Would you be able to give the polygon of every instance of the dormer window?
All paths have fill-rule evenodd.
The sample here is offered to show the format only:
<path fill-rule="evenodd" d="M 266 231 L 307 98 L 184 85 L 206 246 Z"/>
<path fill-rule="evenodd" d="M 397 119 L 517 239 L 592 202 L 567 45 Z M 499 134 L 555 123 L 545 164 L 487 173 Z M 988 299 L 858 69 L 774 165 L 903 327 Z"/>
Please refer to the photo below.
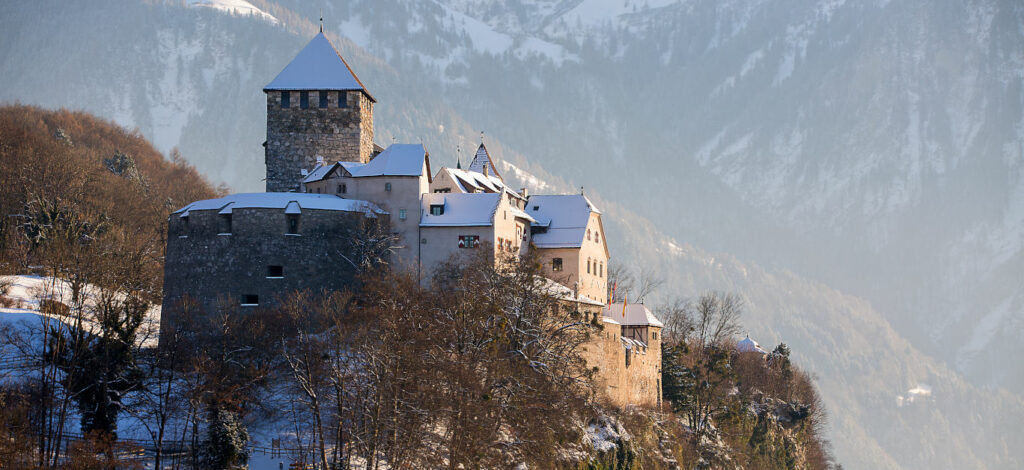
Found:
<path fill-rule="evenodd" d="M 281 94 L 281 102 L 280 107 L 283 108 L 289 108 L 290 106 L 290 92 L 288 91 L 282 91 Z"/>
<path fill-rule="evenodd" d="M 287 214 L 287 234 L 294 235 L 299 233 L 299 214 Z"/>
<path fill-rule="evenodd" d="M 220 233 L 227 234 L 232 233 L 232 213 L 220 214 Z"/>
<path fill-rule="evenodd" d="M 434 204 L 430 206 L 430 215 L 435 216 L 439 216 L 444 214 L 444 205 L 442 204 Z"/>

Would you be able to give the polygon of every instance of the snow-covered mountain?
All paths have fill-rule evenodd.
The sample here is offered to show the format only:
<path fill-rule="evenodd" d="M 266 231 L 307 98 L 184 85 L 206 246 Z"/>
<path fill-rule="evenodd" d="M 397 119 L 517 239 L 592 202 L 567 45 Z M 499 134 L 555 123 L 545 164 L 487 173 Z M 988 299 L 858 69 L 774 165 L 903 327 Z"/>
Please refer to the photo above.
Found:
<path fill-rule="evenodd" d="M 678 294 L 692 295 L 705 288 L 735 290 L 749 299 L 745 323 L 764 345 L 785 340 L 818 377 L 834 419 L 833 436 L 840 458 L 849 468 L 1020 467 L 1024 441 L 1013 431 L 1023 417 L 1019 391 L 1024 377 L 1013 353 L 1024 341 L 1024 85 L 1024 8 L 1014 1 L 911 1 L 895 2 L 716 0 L 455 0 L 451 1 L 337 0 L 323 2 L 325 28 L 377 99 L 377 143 L 423 141 L 436 165 L 454 165 L 457 145 L 470 149 L 484 129 L 490 151 L 532 192 L 584 188 L 606 212 L 615 258 L 658 266 Z M 261 90 L 315 32 L 320 5 L 296 0 L 249 0 L 246 4 L 268 16 L 178 2 L 94 1 L 81 2 L 5 2 L 0 8 L 0 100 L 84 109 L 137 128 L 166 153 L 176 147 L 205 174 L 238 190 L 262 189 L 265 104 Z"/>

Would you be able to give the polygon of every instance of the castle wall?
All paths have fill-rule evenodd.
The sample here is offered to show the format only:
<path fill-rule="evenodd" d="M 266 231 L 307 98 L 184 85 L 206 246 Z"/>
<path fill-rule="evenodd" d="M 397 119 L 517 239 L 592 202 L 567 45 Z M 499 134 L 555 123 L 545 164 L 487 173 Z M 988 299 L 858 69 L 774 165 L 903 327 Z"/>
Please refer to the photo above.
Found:
<path fill-rule="evenodd" d="M 584 355 L 589 367 L 598 367 L 594 385 L 598 392 L 608 398 L 614 405 L 622 407 L 633 405 L 645 407 L 655 407 L 661 404 L 661 339 L 649 341 L 647 348 L 635 348 L 629 351 L 631 361 L 627 367 L 625 358 L 627 351 L 621 340 L 621 326 L 605 322 L 603 330 L 596 330 L 585 348 Z"/>
<path fill-rule="evenodd" d="M 194 298 L 208 315 L 215 312 L 220 302 L 239 307 L 245 295 L 258 295 L 258 307 L 274 306 L 279 296 L 299 289 L 321 289 L 340 290 L 352 284 L 354 269 L 338 252 L 345 249 L 345 233 L 364 218 L 363 213 L 303 209 L 299 218 L 298 234 L 288 234 L 286 213 L 281 209 L 243 208 L 232 211 L 230 234 L 225 233 L 226 223 L 216 210 L 190 210 L 187 223 L 176 213 L 169 218 L 164 284 L 163 321 L 173 322 L 178 302 L 186 296 Z M 281 266 L 282 276 L 271 276 L 270 266 Z M 378 219 L 386 223 L 387 216 Z M 242 307 L 243 311 L 255 307 Z"/>
<path fill-rule="evenodd" d="M 267 191 L 282 192 L 297 189 L 302 179 L 301 170 L 311 168 L 317 163 L 317 156 L 322 156 L 327 163 L 341 161 L 368 162 L 373 151 L 373 102 L 361 91 L 328 91 L 327 108 L 319 108 L 319 91 L 309 91 L 308 108 L 302 109 L 300 103 L 300 91 L 267 91 L 267 138 L 265 146 L 265 161 L 267 169 Z M 288 108 L 281 108 L 282 93 L 290 93 Z M 339 107 L 339 92 L 346 95 L 346 106 Z"/>

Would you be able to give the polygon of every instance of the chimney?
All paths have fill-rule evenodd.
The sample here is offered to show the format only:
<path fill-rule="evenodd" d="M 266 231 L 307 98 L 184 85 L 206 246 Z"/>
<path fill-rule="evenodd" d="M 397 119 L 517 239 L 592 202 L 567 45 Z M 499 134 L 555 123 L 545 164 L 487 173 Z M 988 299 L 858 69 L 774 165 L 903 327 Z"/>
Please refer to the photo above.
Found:
<path fill-rule="evenodd" d="M 526 187 L 522 187 L 520 190 L 520 195 L 525 198 L 527 198 L 529 197 L 528 193 L 528 189 Z"/>

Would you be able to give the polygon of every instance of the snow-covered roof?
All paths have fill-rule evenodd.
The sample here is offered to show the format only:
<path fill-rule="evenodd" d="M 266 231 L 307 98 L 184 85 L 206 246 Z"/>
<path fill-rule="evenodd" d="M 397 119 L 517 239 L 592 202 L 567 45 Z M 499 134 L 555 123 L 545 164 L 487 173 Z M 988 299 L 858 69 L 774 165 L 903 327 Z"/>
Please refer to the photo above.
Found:
<path fill-rule="evenodd" d="M 488 176 L 494 176 L 501 180 L 502 179 L 495 166 L 484 144 L 481 143 L 473 159 L 468 168 L 469 171 L 484 174 Z"/>
<path fill-rule="evenodd" d="M 761 348 L 759 344 L 748 336 L 742 340 L 737 343 L 736 348 L 737 352 L 756 352 L 762 354 L 767 354 L 767 351 Z"/>
<path fill-rule="evenodd" d="M 422 206 L 420 226 L 428 227 L 433 226 L 489 226 L 493 224 L 493 218 L 502 197 L 501 193 L 477 193 L 473 194 L 459 193 L 427 193 L 422 196 L 421 202 Z M 442 215 L 431 215 L 430 210 L 432 205 L 443 205 L 443 211 Z"/>
<path fill-rule="evenodd" d="M 510 209 L 510 211 L 514 217 L 524 219 L 530 222 L 531 224 L 536 223 L 536 219 L 531 216 L 517 207 L 513 206 Z"/>
<path fill-rule="evenodd" d="M 637 340 L 632 338 L 624 337 L 619 337 L 622 343 L 626 349 L 635 350 L 639 352 L 644 352 L 648 346 L 642 341 Z"/>
<path fill-rule="evenodd" d="M 604 316 L 602 318 L 602 322 L 606 324 L 620 325 L 622 324 L 618 321 L 610 317 Z"/>
<path fill-rule="evenodd" d="M 331 176 L 337 168 L 342 168 L 353 177 L 386 176 L 420 176 L 426 172 L 429 179 L 429 155 L 421 144 L 393 144 L 366 164 L 355 162 L 338 162 L 331 164 L 317 164 L 303 180 L 303 184 L 319 181 Z"/>
<path fill-rule="evenodd" d="M 276 77 L 265 87 L 263 91 L 284 90 L 336 90 L 340 91 L 353 90 L 363 91 L 372 101 L 376 101 L 365 88 L 361 82 L 322 31 L 314 37 Z"/>
<path fill-rule="evenodd" d="M 308 183 L 323 180 L 337 164 L 326 164 L 318 163 L 308 174 L 303 180 L 303 183 Z"/>
<path fill-rule="evenodd" d="M 500 192 L 506 187 L 500 178 L 493 176 L 488 176 L 481 173 L 466 170 L 443 167 L 439 170 L 438 175 L 442 173 L 447 173 L 457 186 L 460 192 Z"/>
<path fill-rule="evenodd" d="M 644 304 L 636 303 L 630 303 L 626 305 L 624 313 L 622 302 L 604 308 L 603 315 L 614 319 L 623 325 L 630 326 L 645 326 L 664 327 L 664 325 Z"/>
<path fill-rule="evenodd" d="M 582 245 L 591 212 L 601 213 L 585 195 L 536 195 L 529 198 L 526 207 L 526 212 L 534 218 L 539 226 L 545 226 L 548 230 L 532 234 L 532 240 L 534 245 L 540 248 L 555 248 L 578 247 Z"/>
<path fill-rule="evenodd" d="M 196 210 L 217 210 L 221 213 L 228 213 L 232 210 L 243 208 L 264 208 L 288 210 L 298 214 L 302 209 L 373 213 L 380 214 L 388 213 L 371 202 L 353 199 L 345 199 L 334 195 L 326 194 L 299 193 L 289 192 L 267 192 L 265 193 L 242 193 L 229 195 L 219 198 L 196 201 L 174 212 L 183 215 Z"/>
<path fill-rule="evenodd" d="M 576 295 L 575 291 L 554 280 L 540 276 L 536 279 L 542 283 L 542 288 L 547 290 L 551 295 L 556 297 L 560 300 L 575 302 L 579 302 L 585 304 L 597 306 L 603 306 L 603 303 L 583 295 Z"/>
<path fill-rule="evenodd" d="M 356 168 L 345 168 L 356 177 L 377 176 L 419 176 L 423 174 L 427 163 L 428 155 L 422 144 L 392 144 L 366 164 Z M 427 166 L 427 173 L 429 176 L 429 167 Z"/>

